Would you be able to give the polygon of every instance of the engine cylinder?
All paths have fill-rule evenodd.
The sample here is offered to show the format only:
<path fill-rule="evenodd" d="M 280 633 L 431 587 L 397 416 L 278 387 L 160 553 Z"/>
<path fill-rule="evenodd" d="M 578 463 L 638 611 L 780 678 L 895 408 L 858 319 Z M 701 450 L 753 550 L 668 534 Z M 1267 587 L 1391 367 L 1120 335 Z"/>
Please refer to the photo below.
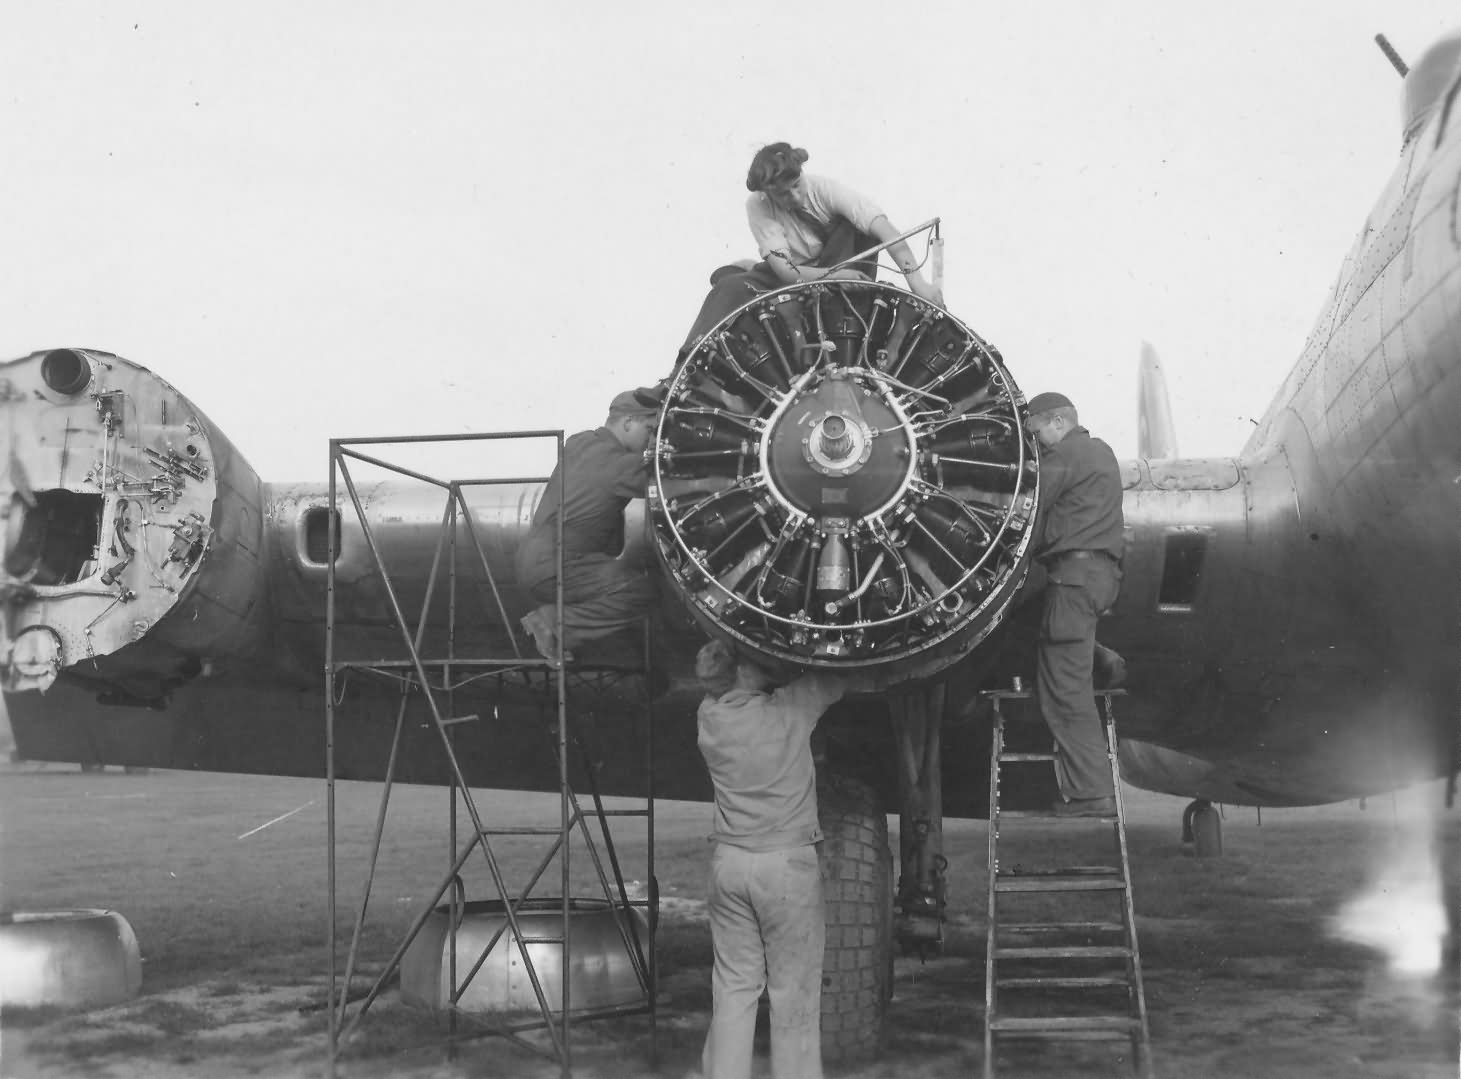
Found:
<path fill-rule="evenodd" d="M 670 385 L 658 426 L 650 500 L 656 550 L 673 588 L 703 629 L 772 664 L 827 669 L 899 665 L 910 673 L 928 674 L 961 658 L 996 626 L 1026 574 L 1036 493 L 1035 444 L 1022 425 L 1023 398 L 997 351 L 951 314 L 891 285 L 867 281 L 821 281 L 790 286 L 754 299 L 721 322 L 692 351 Z M 719 453 L 687 454 L 687 433 L 713 431 Z"/>

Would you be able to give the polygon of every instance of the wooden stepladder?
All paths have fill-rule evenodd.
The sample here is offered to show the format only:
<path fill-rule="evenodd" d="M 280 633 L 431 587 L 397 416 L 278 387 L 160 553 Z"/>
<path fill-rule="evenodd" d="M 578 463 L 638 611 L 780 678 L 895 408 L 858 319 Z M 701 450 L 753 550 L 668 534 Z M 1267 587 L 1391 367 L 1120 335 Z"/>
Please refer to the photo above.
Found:
<path fill-rule="evenodd" d="M 1112 699 L 1124 691 L 1103 689 L 1097 695 L 1115 789 L 1115 816 L 1058 818 L 1049 810 L 1001 810 L 1001 772 L 1006 765 L 1052 767 L 1054 752 L 1013 752 L 1007 745 L 1005 702 L 1016 701 L 1037 725 L 1040 721 L 1029 690 L 985 690 L 993 711 L 989 805 L 987 923 L 983 1077 L 995 1079 L 997 1039 L 1130 1041 L 1133 1074 L 1152 1079 L 1150 1041 L 1135 921 Z M 1068 850 L 1078 827 L 1110 826 L 1114 864 L 1051 865 L 1051 850 Z M 1033 825 L 1003 834 L 1007 824 Z M 1119 898 L 1119 914 L 1109 910 Z"/>

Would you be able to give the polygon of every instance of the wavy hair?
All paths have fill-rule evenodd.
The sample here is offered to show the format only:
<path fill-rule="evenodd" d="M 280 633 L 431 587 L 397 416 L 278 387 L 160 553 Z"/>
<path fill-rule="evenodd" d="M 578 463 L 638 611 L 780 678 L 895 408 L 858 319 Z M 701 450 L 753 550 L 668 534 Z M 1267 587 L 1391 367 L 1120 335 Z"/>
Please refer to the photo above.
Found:
<path fill-rule="evenodd" d="M 788 142 L 776 142 L 762 147 L 756 154 L 747 173 L 746 184 L 748 190 L 754 192 L 764 191 L 768 186 L 794 182 L 802 174 L 802 166 L 809 158 L 809 154 L 805 149 L 792 147 Z"/>

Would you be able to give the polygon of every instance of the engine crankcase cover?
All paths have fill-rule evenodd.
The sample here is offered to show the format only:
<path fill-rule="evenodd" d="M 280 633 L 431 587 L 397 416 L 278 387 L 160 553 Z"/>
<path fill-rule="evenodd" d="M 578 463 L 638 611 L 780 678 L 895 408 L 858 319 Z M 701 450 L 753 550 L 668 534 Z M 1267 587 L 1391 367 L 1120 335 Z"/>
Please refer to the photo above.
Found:
<path fill-rule="evenodd" d="M 946 311 L 885 283 L 837 280 L 794 285 L 756 298 L 726 318 L 697 345 L 674 376 L 658 421 L 650 496 L 656 551 L 677 593 L 704 629 L 771 663 L 833 670 L 899 664 L 911 673 L 929 674 L 966 654 L 998 624 L 1025 575 L 1038 478 L 1033 439 L 1022 429 L 1024 399 L 995 349 Z"/>

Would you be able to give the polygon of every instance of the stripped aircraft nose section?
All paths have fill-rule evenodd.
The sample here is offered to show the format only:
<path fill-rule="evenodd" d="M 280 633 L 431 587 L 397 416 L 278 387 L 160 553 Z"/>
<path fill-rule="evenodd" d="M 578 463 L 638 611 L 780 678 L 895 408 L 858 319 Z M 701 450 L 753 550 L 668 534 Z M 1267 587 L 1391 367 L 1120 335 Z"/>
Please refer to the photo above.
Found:
<path fill-rule="evenodd" d="M 0 473 L 0 534 L 4 541 L 0 574 L 0 665 L 6 690 L 47 689 L 65 669 L 86 667 L 86 677 L 156 696 L 169 676 L 193 667 L 224 636 L 236 636 L 259 581 L 248 551 L 210 560 L 221 530 L 254 529 L 253 553 L 258 550 L 258 480 L 202 415 L 175 389 L 146 370 L 108 353 L 59 348 L 0 366 L 0 423 L 7 465 Z"/>

